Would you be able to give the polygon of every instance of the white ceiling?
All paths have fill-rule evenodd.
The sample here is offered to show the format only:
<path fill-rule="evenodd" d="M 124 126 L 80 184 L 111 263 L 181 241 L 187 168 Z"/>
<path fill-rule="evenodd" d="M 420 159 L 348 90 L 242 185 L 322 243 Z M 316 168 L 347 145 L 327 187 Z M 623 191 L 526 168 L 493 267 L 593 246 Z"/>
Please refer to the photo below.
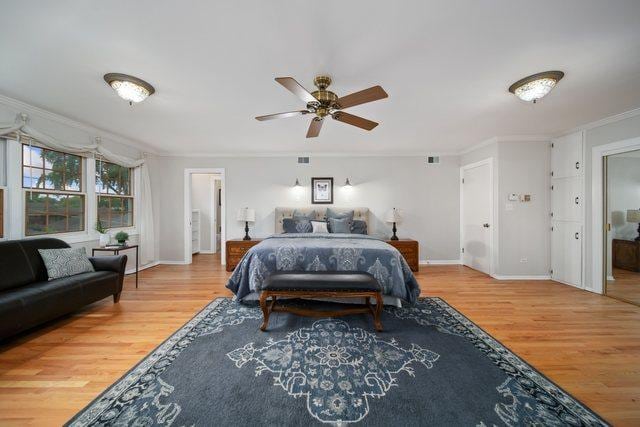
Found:
<path fill-rule="evenodd" d="M 332 1 L 319 2 L 246 0 L 226 1 L 113 0 L 108 2 L 51 0 L 4 0 L 2 6 L 0 93 L 94 126 L 150 144 L 160 151 L 221 153 L 280 152 L 456 152 L 493 136 L 554 134 L 576 126 L 640 106 L 640 1 L 562 0 L 529 2 L 508 0 L 480 1 Z M 335 79 L 331 89 L 341 95 L 379 84 L 390 94 L 389 99 L 351 108 L 349 112 L 382 123 L 370 133 L 332 120 L 325 123 L 320 138 L 305 140 L 309 116 L 259 123 L 253 116 L 303 108 L 303 103 L 273 80 L 277 76 L 292 76 L 311 90 L 313 76 L 326 72 Z M 507 92 L 508 85 L 527 75 L 553 68 L 567 73 L 556 89 L 537 105 L 523 103 Z M 108 72 L 123 72 L 143 78 L 155 86 L 158 93 L 132 108 L 106 85 L 101 77 Z"/>

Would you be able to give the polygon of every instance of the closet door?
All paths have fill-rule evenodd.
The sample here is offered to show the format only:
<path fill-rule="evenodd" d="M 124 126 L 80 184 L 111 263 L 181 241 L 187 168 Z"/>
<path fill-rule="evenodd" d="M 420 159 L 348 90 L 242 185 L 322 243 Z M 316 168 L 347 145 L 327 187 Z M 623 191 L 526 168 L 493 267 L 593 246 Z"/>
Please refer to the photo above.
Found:
<path fill-rule="evenodd" d="M 583 247 L 582 243 L 584 190 L 583 185 L 583 136 L 582 131 L 555 139 L 552 143 L 551 158 L 552 177 L 551 182 L 551 275 L 552 279 L 567 284 L 583 288 Z"/>

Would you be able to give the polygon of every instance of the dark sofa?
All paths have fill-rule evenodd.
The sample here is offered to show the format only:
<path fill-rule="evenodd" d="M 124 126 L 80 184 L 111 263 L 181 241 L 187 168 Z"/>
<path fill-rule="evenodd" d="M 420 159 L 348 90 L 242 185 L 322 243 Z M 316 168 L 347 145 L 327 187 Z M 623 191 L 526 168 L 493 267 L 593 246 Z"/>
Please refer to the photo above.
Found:
<path fill-rule="evenodd" d="M 37 249 L 69 248 L 68 244 L 61 240 L 52 238 L 38 238 L 0 242 L 0 340 L 78 309 L 86 305 L 112 295 L 117 304 L 122 290 L 127 255 L 96 257 L 89 257 L 96 271 L 48 281 L 47 270 Z"/>

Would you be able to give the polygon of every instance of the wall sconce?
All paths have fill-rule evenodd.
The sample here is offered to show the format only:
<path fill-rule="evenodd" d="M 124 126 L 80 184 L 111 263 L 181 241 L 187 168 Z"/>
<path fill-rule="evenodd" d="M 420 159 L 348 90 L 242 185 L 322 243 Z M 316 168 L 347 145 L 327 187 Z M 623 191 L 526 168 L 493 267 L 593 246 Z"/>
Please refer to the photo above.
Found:
<path fill-rule="evenodd" d="M 301 187 L 301 185 L 298 178 L 296 178 L 295 182 L 294 187 L 297 188 Z"/>
<path fill-rule="evenodd" d="M 349 178 L 346 178 L 346 180 L 344 186 L 344 187 L 349 188 L 353 187 L 352 186 L 352 183 L 351 185 Z"/>

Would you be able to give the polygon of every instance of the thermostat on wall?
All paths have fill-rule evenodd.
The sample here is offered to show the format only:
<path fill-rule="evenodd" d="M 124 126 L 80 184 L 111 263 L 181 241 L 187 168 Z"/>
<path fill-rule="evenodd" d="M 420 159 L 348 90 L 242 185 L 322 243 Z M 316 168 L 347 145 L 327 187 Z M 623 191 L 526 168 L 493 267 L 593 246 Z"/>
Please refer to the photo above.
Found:
<path fill-rule="evenodd" d="M 508 201 L 519 201 L 519 197 L 518 194 L 512 193 L 508 195 Z"/>

